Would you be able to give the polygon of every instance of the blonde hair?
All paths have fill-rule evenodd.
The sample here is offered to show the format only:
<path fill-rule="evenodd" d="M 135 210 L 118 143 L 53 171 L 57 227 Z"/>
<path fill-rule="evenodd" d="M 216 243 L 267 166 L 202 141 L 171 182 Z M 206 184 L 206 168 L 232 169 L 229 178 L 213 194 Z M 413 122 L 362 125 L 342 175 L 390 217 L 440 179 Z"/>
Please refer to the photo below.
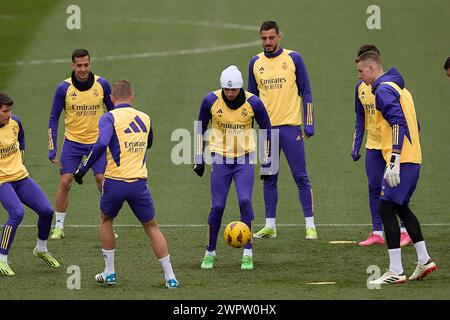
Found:
<path fill-rule="evenodd" d="M 119 99 L 127 99 L 131 97 L 134 93 L 132 85 L 130 81 L 126 80 L 120 80 L 116 82 L 115 82 L 113 86 L 111 94 L 114 98 Z"/>

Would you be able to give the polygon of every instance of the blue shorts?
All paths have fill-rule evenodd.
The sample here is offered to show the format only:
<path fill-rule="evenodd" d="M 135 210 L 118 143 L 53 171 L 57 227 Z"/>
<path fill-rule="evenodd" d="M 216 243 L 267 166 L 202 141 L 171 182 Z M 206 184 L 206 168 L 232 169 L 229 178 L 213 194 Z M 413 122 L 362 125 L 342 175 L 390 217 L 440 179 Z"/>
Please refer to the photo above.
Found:
<path fill-rule="evenodd" d="M 63 143 L 60 160 L 61 165 L 60 170 L 60 174 L 71 173 L 75 173 L 79 167 L 82 161 L 84 156 L 88 156 L 94 144 L 84 144 L 72 141 L 65 138 Z M 93 164 L 92 168 L 94 175 L 99 174 L 104 174 L 106 167 L 106 152 Z"/>
<path fill-rule="evenodd" d="M 393 202 L 399 205 L 409 204 L 412 195 L 417 185 L 419 177 L 420 169 L 420 165 L 412 163 L 402 163 L 400 166 L 400 184 L 395 187 L 390 187 L 387 181 L 384 178 L 382 183 L 381 200 L 385 200 Z"/>
<path fill-rule="evenodd" d="M 124 203 L 126 201 L 135 215 L 141 223 L 146 223 L 154 219 L 155 213 L 153 203 L 147 183 L 147 179 L 140 179 L 134 182 L 128 182 L 106 178 L 104 181 L 103 186 L 102 195 L 100 201 L 100 209 L 105 215 L 111 218 L 115 218 L 118 214 Z"/>

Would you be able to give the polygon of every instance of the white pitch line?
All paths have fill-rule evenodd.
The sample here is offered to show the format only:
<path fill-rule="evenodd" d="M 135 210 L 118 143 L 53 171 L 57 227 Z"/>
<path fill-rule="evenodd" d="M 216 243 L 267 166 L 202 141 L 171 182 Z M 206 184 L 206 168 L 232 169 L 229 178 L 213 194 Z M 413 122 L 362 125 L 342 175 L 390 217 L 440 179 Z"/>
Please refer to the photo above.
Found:
<path fill-rule="evenodd" d="M 208 225 L 200 224 L 161 224 L 160 227 L 169 228 L 196 228 L 205 227 Z M 371 226 L 371 224 L 316 224 L 317 227 L 354 227 Z M 442 227 L 446 227 L 450 226 L 450 223 L 422 223 L 421 226 Z M 88 225 L 65 225 L 65 227 L 74 228 L 89 228 L 98 227 L 100 225 L 90 224 Z M 277 224 L 277 227 L 304 227 L 306 224 Z M 118 224 L 113 227 L 142 227 L 142 225 L 132 224 Z M 32 227 L 38 227 L 35 225 L 21 225 L 19 226 L 27 228 Z M 256 224 L 253 226 L 264 226 L 264 224 Z M 224 223 L 222 227 L 226 226 Z M 0 225 L 2 227 L 4 225 Z"/>
<path fill-rule="evenodd" d="M 233 50 L 261 45 L 259 41 L 250 41 L 252 42 L 247 42 L 228 45 L 216 46 L 215 47 L 187 49 L 168 51 L 127 54 L 111 55 L 103 57 L 92 57 L 92 61 L 98 62 L 105 61 L 110 61 L 134 59 L 144 59 L 156 57 L 161 57 L 181 55 L 201 54 L 222 51 Z M 69 64 L 71 59 L 65 58 L 56 58 L 58 59 L 36 60 L 24 61 L 6 62 L 0 63 L 0 67 L 13 66 L 30 66 L 54 64 Z"/>
<path fill-rule="evenodd" d="M 124 21 L 129 21 L 139 23 L 148 23 L 165 24 L 174 25 L 178 24 L 183 25 L 187 25 L 201 27 L 208 27 L 228 29 L 234 29 L 250 31 L 254 31 L 258 32 L 260 27 L 252 25 L 246 25 L 231 23 L 212 22 L 206 21 L 201 21 L 179 20 L 156 19 L 148 18 L 129 18 Z"/>

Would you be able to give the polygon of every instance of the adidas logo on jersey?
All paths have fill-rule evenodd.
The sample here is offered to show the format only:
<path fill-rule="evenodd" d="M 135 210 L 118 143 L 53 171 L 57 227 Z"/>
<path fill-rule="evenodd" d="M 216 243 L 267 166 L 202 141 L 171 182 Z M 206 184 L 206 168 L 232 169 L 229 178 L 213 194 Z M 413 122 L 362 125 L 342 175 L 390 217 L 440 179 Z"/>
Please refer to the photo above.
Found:
<path fill-rule="evenodd" d="M 147 129 L 145 125 L 141 119 L 137 116 L 134 119 L 134 121 L 130 123 L 128 128 L 124 130 L 124 133 L 130 133 L 134 132 L 135 133 L 143 132 L 147 132 Z"/>
<path fill-rule="evenodd" d="M 69 95 L 72 97 L 77 97 L 77 94 L 74 92 Z"/>
<path fill-rule="evenodd" d="M 262 74 L 264 73 L 264 68 L 262 67 L 259 68 L 259 73 Z"/>

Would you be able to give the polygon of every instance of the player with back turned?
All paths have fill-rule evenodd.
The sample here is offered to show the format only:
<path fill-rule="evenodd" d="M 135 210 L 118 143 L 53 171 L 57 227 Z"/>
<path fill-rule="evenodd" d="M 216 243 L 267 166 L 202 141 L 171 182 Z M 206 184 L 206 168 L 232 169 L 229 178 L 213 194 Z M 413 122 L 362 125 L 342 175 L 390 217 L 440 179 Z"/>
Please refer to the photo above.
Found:
<path fill-rule="evenodd" d="M 79 170 L 77 170 L 74 177 L 76 182 L 81 184 L 83 176 L 96 161 L 106 152 L 107 163 L 103 188 L 100 204 L 101 213 L 100 222 L 100 235 L 105 266 L 104 271 L 95 276 L 96 281 L 110 285 L 116 284 L 116 275 L 114 262 L 116 242 L 114 234 L 113 222 L 126 200 L 134 214 L 141 223 L 151 243 L 152 248 L 163 269 L 167 289 L 178 288 L 178 283 L 173 272 L 167 243 L 156 222 L 154 206 L 147 183 L 146 152 L 153 144 L 153 131 L 150 117 L 146 114 L 133 108 L 134 93 L 131 82 L 124 80 L 120 80 L 114 84 L 112 91 L 111 98 L 115 108 L 101 117 L 99 124 L 99 137 L 92 149 L 91 153 Z"/>

